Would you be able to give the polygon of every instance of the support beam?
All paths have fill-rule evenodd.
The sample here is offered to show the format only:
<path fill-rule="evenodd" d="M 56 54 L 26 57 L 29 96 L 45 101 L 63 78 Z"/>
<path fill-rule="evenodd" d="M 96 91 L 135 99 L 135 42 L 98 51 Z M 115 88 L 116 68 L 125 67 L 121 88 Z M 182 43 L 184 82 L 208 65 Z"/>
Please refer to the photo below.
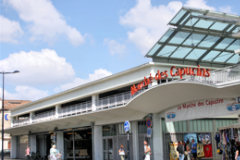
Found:
<path fill-rule="evenodd" d="M 98 95 L 92 95 L 92 111 L 95 111 L 96 110 L 96 106 L 97 104 L 96 103 L 98 99 Z"/>
<path fill-rule="evenodd" d="M 56 118 L 58 118 L 60 114 L 61 105 L 59 104 L 55 106 L 55 114 Z"/>
<path fill-rule="evenodd" d="M 92 128 L 92 138 L 93 136 L 92 140 L 93 152 L 92 151 L 93 156 L 93 160 L 103 160 L 103 141 L 102 130 L 102 126 L 95 126 L 95 124 Z"/>
<path fill-rule="evenodd" d="M 57 133 L 56 131 L 56 137 L 57 135 L 56 140 L 56 146 L 58 150 L 59 150 L 62 155 L 63 160 L 64 158 L 64 135 L 62 131 L 58 131 Z"/>
<path fill-rule="evenodd" d="M 36 153 L 37 152 L 37 148 L 36 139 L 36 135 L 31 135 L 29 136 L 30 144 L 29 142 L 30 146 L 30 152 L 33 153 L 31 152 Z"/>
<path fill-rule="evenodd" d="M 153 114 L 152 120 L 153 122 L 153 156 L 154 160 L 164 160 L 163 145 L 163 141 L 162 136 L 163 138 L 162 129 L 162 122 L 161 118 L 159 114 Z"/>
<path fill-rule="evenodd" d="M 139 157 L 139 147 L 138 132 L 138 123 L 139 122 L 135 121 L 131 123 L 132 137 L 133 149 L 132 154 L 133 152 L 133 160 L 137 160 L 141 159 Z"/>
<path fill-rule="evenodd" d="M 11 148 L 10 157 L 13 159 L 17 158 L 17 147 L 18 149 L 17 145 L 18 146 L 17 142 L 18 144 L 17 138 L 19 137 L 15 136 L 11 136 Z"/>

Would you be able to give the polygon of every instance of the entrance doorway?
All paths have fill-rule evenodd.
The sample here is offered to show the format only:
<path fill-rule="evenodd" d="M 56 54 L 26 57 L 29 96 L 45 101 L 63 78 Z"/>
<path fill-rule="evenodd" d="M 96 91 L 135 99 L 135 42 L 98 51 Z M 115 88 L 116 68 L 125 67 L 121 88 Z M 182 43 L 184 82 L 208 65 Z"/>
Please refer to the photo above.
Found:
<path fill-rule="evenodd" d="M 113 139 L 111 138 L 104 138 L 103 141 L 103 148 L 104 160 L 113 160 Z"/>
<path fill-rule="evenodd" d="M 84 129 L 66 132 L 64 134 L 64 152 L 65 158 L 63 159 L 72 160 L 92 160 L 92 132 L 91 128 L 87 128 L 89 129 Z"/>

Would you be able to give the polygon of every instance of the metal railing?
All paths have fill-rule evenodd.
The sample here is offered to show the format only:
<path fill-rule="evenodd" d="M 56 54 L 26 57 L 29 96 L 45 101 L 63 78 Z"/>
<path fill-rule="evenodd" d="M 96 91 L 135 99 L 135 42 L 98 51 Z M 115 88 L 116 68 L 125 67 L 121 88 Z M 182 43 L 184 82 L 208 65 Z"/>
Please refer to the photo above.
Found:
<path fill-rule="evenodd" d="M 111 108 L 124 105 L 128 103 L 128 101 L 132 98 L 131 93 L 132 92 L 126 92 L 118 94 L 117 94 L 102 98 L 101 98 L 96 101 L 96 109 L 99 110 Z"/>
<path fill-rule="evenodd" d="M 30 123 L 30 119 L 28 116 L 27 118 L 15 120 L 13 120 L 12 127 L 25 125 Z"/>
<path fill-rule="evenodd" d="M 61 108 L 58 114 L 59 114 L 59 117 L 62 117 L 75 115 L 84 113 L 92 111 L 92 102 L 90 101 L 86 102 L 85 102 L 73 105 L 67 106 L 63 108 Z"/>
<path fill-rule="evenodd" d="M 203 83 L 205 83 L 213 85 L 225 85 L 237 82 L 240 82 L 240 66 L 239 64 L 237 65 L 221 69 L 211 71 L 210 74 L 211 74 L 210 77 L 202 77 L 198 76 L 192 77 L 186 77 L 185 80 L 190 81 L 195 81 Z"/>
<path fill-rule="evenodd" d="M 33 114 L 32 123 L 41 122 L 39 121 L 44 121 L 52 119 L 56 118 L 55 117 L 55 110 L 50 110 L 52 111 L 48 111 L 40 113 L 34 115 Z"/>

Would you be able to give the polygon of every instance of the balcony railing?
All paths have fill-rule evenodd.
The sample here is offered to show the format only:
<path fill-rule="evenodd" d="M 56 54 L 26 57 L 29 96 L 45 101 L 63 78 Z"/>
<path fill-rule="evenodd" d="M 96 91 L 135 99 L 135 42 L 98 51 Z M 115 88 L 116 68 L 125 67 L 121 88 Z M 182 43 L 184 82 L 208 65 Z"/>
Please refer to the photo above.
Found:
<path fill-rule="evenodd" d="M 224 85 L 237 82 L 240 82 L 240 65 L 236 65 L 234 66 L 222 69 L 216 70 L 209 72 L 211 73 L 210 77 L 197 77 L 199 76 L 192 77 L 188 77 L 184 80 L 191 81 L 196 81 L 213 85 Z"/>
<path fill-rule="evenodd" d="M 50 110 L 52 111 L 48 111 L 41 113 L 33 115 L 32 122 L 34 123 L 42 121 L 50 120 L 55 118 L 55 110 Z"/>
<path fill-rule="evenodd" d="M 59 117 L 63 117 L 75 115 L 84 113 L 89 112 L 93 111 L 92 110 L 92 104 L 90 100 L 89 102 L 85 102 L 69 106 L 65 107 L 60 109 L 59 113 Z"/>
<path fill-rule="evenodd" d="M 25 125 L 30 123 L 30 119 L 29 118 L 25 118 L 23 119 L 13 120 L 12 127 L 20 126 Z"/>

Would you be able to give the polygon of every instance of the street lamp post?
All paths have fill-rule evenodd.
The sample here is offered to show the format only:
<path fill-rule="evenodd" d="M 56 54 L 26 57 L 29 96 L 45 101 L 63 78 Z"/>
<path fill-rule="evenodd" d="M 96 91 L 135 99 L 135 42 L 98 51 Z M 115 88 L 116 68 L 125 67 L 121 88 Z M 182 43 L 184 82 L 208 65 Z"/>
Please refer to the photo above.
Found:
<path fill-rule="evenodd" d="M 1 75 L 2 73 L 2 147 L 1 156 L 1 160 L 4 160 L 4 82 L 5 74 L 9 74 L 20 73 L 18 72 L 20 71 L 16 70 L 12 72 L 0 72 Z"/>

